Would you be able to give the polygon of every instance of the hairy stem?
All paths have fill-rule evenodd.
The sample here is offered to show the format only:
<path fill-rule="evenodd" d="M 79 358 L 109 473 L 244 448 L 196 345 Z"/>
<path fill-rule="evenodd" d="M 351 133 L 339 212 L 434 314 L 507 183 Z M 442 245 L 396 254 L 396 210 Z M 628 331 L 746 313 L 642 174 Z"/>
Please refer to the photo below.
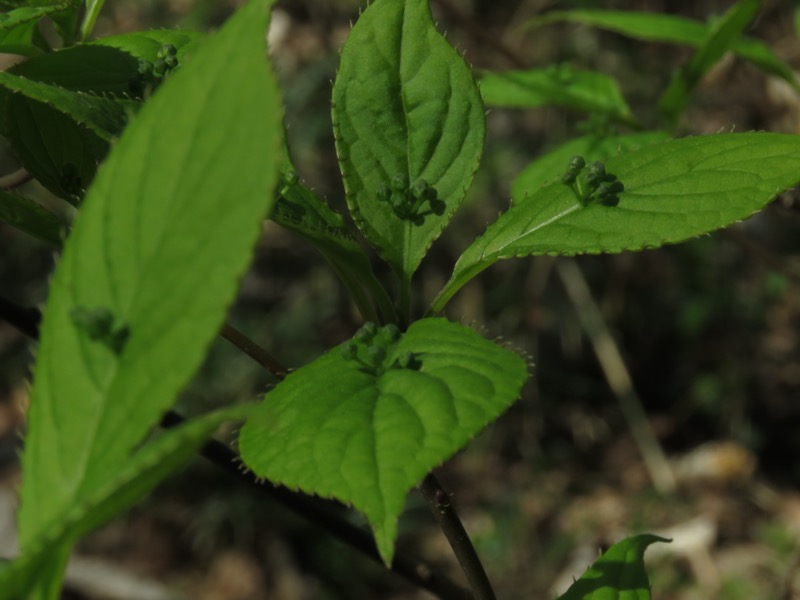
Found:
<path fill-rule="evenodd" d="M 450 497 L 433 474 L 429 473 L 420 484 L 419 488 L 450 545 L 467 579 L 476 600 L 495 600 L 495 595 L 488 577 L 467 533 L 462 524 L 455 509 L 450 501 Z"/>
<path fill-rule="evenodd" d="M 288 368 L 273 357 L 264 349 L 257 344 L 242 333 L 230 325 L 224 324 L 220 335 L 254 360 L 277 378 L 283 380 L 288 373 Z"/>

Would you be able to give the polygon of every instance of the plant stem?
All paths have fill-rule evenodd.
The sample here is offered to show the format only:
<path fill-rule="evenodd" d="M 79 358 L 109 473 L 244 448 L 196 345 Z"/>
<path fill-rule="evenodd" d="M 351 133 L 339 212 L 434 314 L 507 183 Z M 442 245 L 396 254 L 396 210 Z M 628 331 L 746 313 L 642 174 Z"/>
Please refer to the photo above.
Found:
<path fill-rule="evenodd" d="M 242 482 L 257 489 L 288 509 L 326 530 L 338 539 L 379 564 L 383 563 L 372 536 L 367 532 L 349 522 L 345 516 L 338 514 L 335 509 L 340 507 L 337 503 L 307 496 L 284 487 L 260 480 L 252 473 L 241 471 L 241 460 L 237 453 L 219 441 L 212 440 L 205 443 L 200 452 L 204 457 Z M 427 563 L 397 551 L 390 570 L 415 585 L 444 600 L 472 600 L 472 594 Z M 41 313 L 33 308 L 24 308 L 0 297 L 0 317 L 34 340 L 38 340 Z M 186 419 L 174 411 L 168 411 L 162 420 L 161 427 L 170 428 L 184 423 Z"/>
<path fill-rule="evenodd" d="M 466 531 L 450 501 L 450 497 L 433 474 L 429 473 L 420 484 L 419 488 L 423 496 L 428 503 L 434 516 L 447 539 L 465 575 L 474 594 L 475 600 L 495 600 L 495 595 L 487 575 Z"/>
<path fill-rule="evenodd" d="M 404 330 L 411 322 L 411 276 L 401 272 L 399 275 L 400 284 L 398 306 L 397 314 L 398 313 L 399 326 Z"/>
<path fill-rule="evenodd" d="M 23 167 L 13 172 L 2 176 L 0 176 L 0 189 L 12 189 L 21 185 L 31 180 L 32 177 L 28 171 Z"/>
<path fill-rule="evenodd" d="M 79 41 L 85 42 L 91 34 L 94 28 L 97 19 L 101 10 L 102 10 L 105 0 L 88 0 L 86 4 L 86 10 L 80 28 Z"/>
<path fill-rule="evenodd" d="M 220 335 L 236 347 L 249 356 L 277 378 L 283 380 L 288 373 L 288 368 L 273 357 L 264 349 L 257 344 L 242 333 L 230 325 L 224 324 Z"/>

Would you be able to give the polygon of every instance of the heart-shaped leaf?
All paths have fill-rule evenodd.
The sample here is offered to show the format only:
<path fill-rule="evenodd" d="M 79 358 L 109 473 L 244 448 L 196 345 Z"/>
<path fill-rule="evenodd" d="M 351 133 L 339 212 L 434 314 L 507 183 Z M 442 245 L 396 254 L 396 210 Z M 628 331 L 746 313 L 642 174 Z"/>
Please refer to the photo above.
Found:
<path fill-rule="evenodd" d="M 378 330 L 369 323 L 350 341 L 286 377 L 265 399 L 241 430 L 239 445 L 244 463 L 260 476 L 277 483 L 351 504 L 366 515 L 375 533 L 379 552 L 388 565 L 392 559 L 398 516 L 403 508 L 407 491 L 436 466 L 454 454 L 486 425 L 498 417 L 518 396 L 527 375 L 527 364 L 517 354 L 485 339 L 469 328 L 441 319 L 425 319 L 413 323 L 403 336 L 391 325 Z"/>

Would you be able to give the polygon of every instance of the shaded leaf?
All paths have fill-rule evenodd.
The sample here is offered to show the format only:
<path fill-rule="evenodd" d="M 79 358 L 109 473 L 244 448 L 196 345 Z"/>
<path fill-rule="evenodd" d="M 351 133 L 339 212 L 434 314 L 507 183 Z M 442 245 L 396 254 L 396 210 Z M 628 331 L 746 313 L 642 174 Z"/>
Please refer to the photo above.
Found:
<path fill-rule="evenodd" d="M 0 191 L 0 220 L 16 228 L 56 247 L 61 247 L 61 230 L 63 225 L 60 219 L 53 213 L 39 204 L 27 198 L 5 191 Z"/>
<path fill-rule="evenodd" d="M 556 22 L 571 22 L 589 25 L 620 33 L 627 36 L 648 41 L 657 41 L 699 46 L 705 42 L 709 28 L 705 23 L 677 16 L 661 13 L 633 12 L 602 10 L 575 10 L 573 11 L 553 11 L 528 22 L 529 29 Z M 791 67 L 775 55 L 766 44 L 757 39 L 741 36 L 734 40 L 731 50 L 740 57 L 753 63 L 766 72 L 782 78 L 798 89 L 798 84 Z"/>
<path fill-rule="evenodd" d="M 314 192 L 302 184 L 296 182 L 285 184 L 278 199 L 275 209 L 269 218 L 310 242 L 326 259 L 345 285 L 365 320 L 392 322 L 396 319 L 390 297 L 373 273 L 369 258 L 345 225 L 342 217 L 316 196 Z M 383 317 L 378 317 L 378 310 Z"/>
<path fill-rule="evenodd" d="M 703 77 L 734 44 L 739 35 L 758 13 L 761 5 L 760 0 L 740 0 L 709 28 L 705 38 L 686 65 L 674 75 L 669 86 L 662 95 L 658 105 L 669 128 L 674 128 L 688 101 L 690 94 Z"/>
<path fill-rule="evenodd" d="M 520 108 L 533 108 L 550 105 L 554 105 L 592 113 L 606 114 L 619 121 L 632 123 L 633 119 L 630 109 L 622 96 L 616 81 L 609 77 L 600 73 L 572 68 L 567 65 L 535 70 L 495 72 L 484 72 L 480 80 L 480 91 L 485 103 L 490 106 Z"/>
<path fill-rule="evenodd" d="M 374 531 L 380 553 L 387 565 L 391 562 L 398 517 L 404 506 L 406 493 L 433 468 L 454 454 L 485 426 L 493 421 L 516 399 L 527 376 L 526 362 L 514 353 L 487 340 L 469 328 L 441 319 L 424 319 L 413 323 L 405 334 L 392 342 L 391 325 L 370 336 L 363 330 L 352 340 L 292 373 L 269 394 L 240 431 L 239 446 L 244 463 L 258 475 L 293 488 L 351 504 L 366 515 Z M 348 358 L 346 347 L 350 344 L 357 344 Z"/>

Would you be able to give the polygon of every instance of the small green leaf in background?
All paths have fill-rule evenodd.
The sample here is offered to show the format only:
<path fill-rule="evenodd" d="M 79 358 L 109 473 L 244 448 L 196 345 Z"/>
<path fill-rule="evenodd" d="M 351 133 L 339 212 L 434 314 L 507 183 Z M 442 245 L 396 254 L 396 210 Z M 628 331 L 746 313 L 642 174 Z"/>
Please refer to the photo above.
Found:
<path fill-rule="evenodd" d="M 74 508 L 108 492 L 123 464 L 146 468 L 148 447 L 136 450 L 201 364 L 208 345 L 220 327 L 261 231 L 260 223 L 272 205 L 280 155 L 281 113 L 276 85 L 267 62 L 265 36 L 270 2 L 252 0 L 197 52 L 197 59 L 167 80 L 125 131 L 90 188 L 55 272 L 43 320 L 22 463 L 23 471 L 18 539 L 23 553 L 35 551 L 37 542 L 69 518 Z M 75 314 L 109 314 L 114 344 L 92 340 L 85 327 L 72 321 Z"/>
<path fill-rule="evenodd" d="M 485 426 L 493 421 L 517 398 L 528 375 L 526 362 L 513 352 L 485 339 L 469 328 L 441 319 L 425 319 L 414 322 L 403 336 L 392 325 L 380 329 L 368 324 L 351 340 L 291 374 L 267 395 L 240 432 L 239 445 L 244 463 L 258 475 L 292 488 L 349 503 L 365 514 L 373 528 L 380 553 L 386 563 L 391 564 L 398 517 L 404 506 L 406 493 L 430 471 L 462 447 Z"/>
<path fill-rule="evenodd" d="M 614 544 L 562 595 L 556 600 L 651 600 L 650 585 L 644 565 L 644 553 L 648 546 L 657 542 L 668 542 L 672 540 L 649 534 L 642 534 L 624 539 Z"/>
<path fill-rule="evenodd" d="M 709 26 L 701 22 L 673 15 L 653 12 L 629 12 L 605 10 L 575 10 L 573 11 L 552 11 L 527 23 L 527 28 L 532 29 L 556 22 L 571 22 L 592 26 L 619 33 L 634 38 L 648 41 L 665 42 L 698 46 L 702 45 L 707 38 Z M 769 47 L 759 40 L 739 35 L 733 42 L 731 49 L 736 55 L 751 62 L 766 72 L 784 79 L 796 89 L 800 89 L 791 67 L 775 55 Z"/>
<path fill-rule="evenodd" d="M 697 49 L 687 64 L 674 75 L 670 85 L 661 96 L 659 107 L 668 129 L 674 129 L 689 99 L 691 93 L 703 77 L 733 45 L 740 34 L 755 17 L 761 6 L 760 0 L 740 0 L 710 27 L 706 37 Z"/>
<path fill-rule="evenodd" d="M 39 204 L 27 198 L 5 191 L 0 190 L 0 220 L 55 247 L 61 247 L 61 230 L 64 225 L 58 216 Z"/>
<path fill-rule="evenodd" d="M 48 6 L 36 6 L 15 8 L 5 13 L 0 13 L 0 52 L 5 53 L 19 54 L 27 56 L 36 56 L 48 49 L 47 44 L 38 32 L 37 27 L 40 20 L 47 16 L 55 17 L 56 15 L 74 10 L 79 5 L 78 1 L 53 3 Z"/>
<path fill-rule="evenodd" d="M 522 71 L 484 72 L 480 80 L 480 91 L 484 101 L 489 106 L 519 108 L 535 108 L 543 106 L 552 105 L 593 113 L 605 114 L 618 121 L 630 123 L 633 119 L 630 109 L 624 99 L 616 82 L 611 78 L 598 72 L 575 69 L 565 64 L 544 69 Z"/>
<path fill-rule="evenodd" d="M 463 58 L 437 31 L 432 20 L 427 0 L 377 0 L 366 9 L 352 30 L 342 51 L 340 67 L 333 90 L 333 118 L 337 152 L 351 213 L 368 240 L 391 265 L 406 283 L 464 198 L 482 154 L 485 127 L 484 108 L 470 70 Z M 395 196 L 399 205 L 408 204 L 412 196 L 404 191 L 423 179 L 436 193 L 436 200 L 422 206 L 420 219 L 402 218 L 392 209 Z M 385 199 L 379 200 L 380 190 L 398 191 Z M 397 190 L 390 190 L 393 180 L 398 182 Z"/>
<path fill-rule="evenodd" d="M 631 134 L 605 137 L 586 136 L 571 140 L 546 153 L 533 161 L 520 173 L 511 186 L 512 198 L 515 203 L 523 202 L 541 186 L 554 180 L 559 179 L 571 157 L 578 155 L 583 157 L 588 162 L 607 159 L 623 151 L 628 151 L 667 139 L 668 135 L 663 132 L 643 132 Z"/>
<path fill-rule="evenodd" d="M 565 255 L 609 253 L 653 247 L 679 242 L 728 225 L 751 216 L 779 193 L 800 181 L 800 136 L 766 133 L 742 133 L 682 138 L 648 146 L 610 158 L 605 164 L 607 172 L 615 174 L 625 186 L 618 206 L 611 207 L 596 203 L 582 207 L 570 188 L 557 181 L 535 190 L 524 202 L 516 204 L 498 218 L 459 258 L 450 280 L 431 305 L 430 312 L 439 312 L 454 294 L 469 280 L 499 259 L 535 255 Z M 565 171 L 566 163 L 561 171 L 554 173 L 557 178 Z"/>

